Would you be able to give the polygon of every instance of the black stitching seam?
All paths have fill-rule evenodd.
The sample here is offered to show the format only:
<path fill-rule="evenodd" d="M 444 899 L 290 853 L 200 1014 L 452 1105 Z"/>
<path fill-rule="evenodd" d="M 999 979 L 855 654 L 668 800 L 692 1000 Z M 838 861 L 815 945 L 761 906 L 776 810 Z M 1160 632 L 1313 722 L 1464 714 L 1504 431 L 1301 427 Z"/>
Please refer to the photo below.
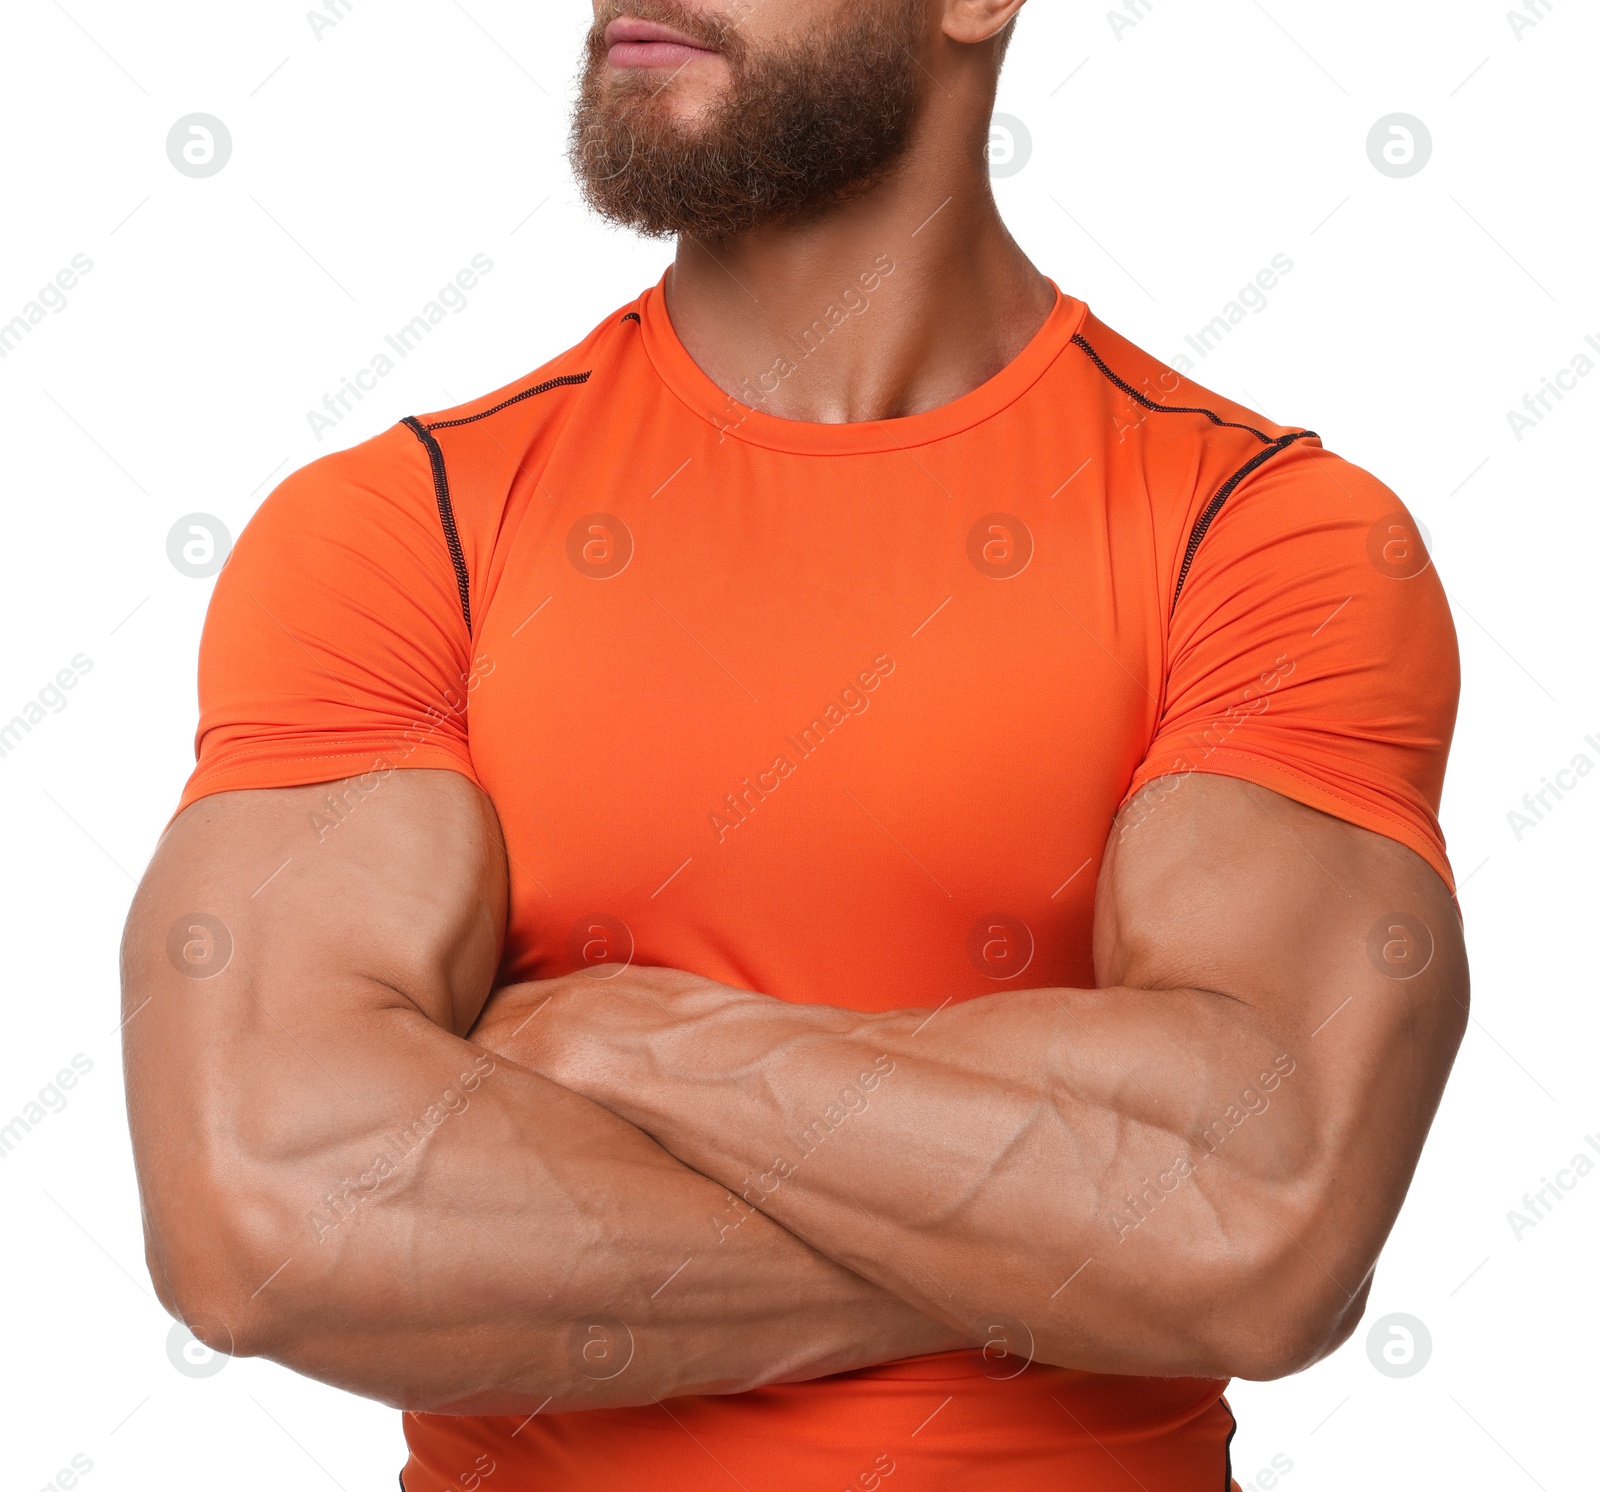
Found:
<path fill-rule="evenodd" d="M 1230 1430 L 1224 1447 L 1225 1457 L 1224 1479 L 1222 1492 L 1232 1492 L 1234 1481 L 1232 1474 L 1232 1461 L 1231 1450 L 1233 1441 L 1238 1429 L 1238 1421 L 1224 1397 L 1220 1402 L 1230 1418 Z M 402 1478 L 402 1492 L 404 1491 Z"/>
<path fill-rule="evenodd" d="M 591 371 L 559 376 L 522 392 L 489 409 L 474 415 L 450 420 L 439 421 L 421 428 L 431 431 L 455 427 L 486 418 L 528 398 L 545 393 L 559 387 L 586 383 L 591 375 Z"/>
<path fill-rule="evenodd" d="M 625 322 L 631 320 L 642 325 L 642 321 L 640 315 L 636 312 L 629 311 L 622 316 L 621 321 Z"/>
<path fill-rule="evenodd" d="M 1175 589 L 1169 617 L 1175 611 L 1178 600 L 1199 546 L 1212 521 L 1241 481 L 1275 455 L 1297 441 L 1306 438 L 1316 438 L 1315 431 L 1303 430 L 1285 435 L 1258 452 L 1227 480 L 1213 497 L 1192 529 Z"/>
<path fill-rule="evenodd" d="M 472 629 L 469 595 L 469 577 L 450 499 L 447 474 L 441 447 L 428 428 L 415 417 L 406 417 L 402 422 L 414 433 L 427 451 L 432 472 L 437 506 L 455 577 L 463 617 L 470 637 Z"/>
<path fill-rule="evenodd" d="M 469 593 L 470 581 L 450 496 L 447 472 L 442 449 L 432 432 L 467 424 L 486 418 L 528 398 L 565 386 L 585 384 L 591 376 L 590 370 L 575 374 L 561 375 L 529 389 L 475 415 L 424 425 L 417 417 L 406 417 L 402 421 L 416 436 L 427 451 L 434 483 L 436 502 L 456 582 L 462 614 L 470 637 L 472 629 Z"/>
<path fill-rule="evenodd" d="M 1264 443 L 1270 443 L 1274 438 L 1252 426 L 1226 420 L 1212 410 L 1202 407 L 1167 406 L 1151 400 L 1113 372 L 1089 343 L 1081 334 L 1075 334 L 1071 341 L 1083 350 L 1107 379 L 1147 409 L 1159 412 L 1202 414 L 1218 427 L 1246 430 Z"/>
<path fill-rule="evenodd" d="M 1245 430 L 1263 442 L 1265 447 L 1235 472 L 1213 497 L 1192 529 L 1178 577 L 1169 616 L 1173 613 L 1201 541 L 1217 514 L 1241 481 L 1273 456 L 1298 440 L 1317 437 L 1314 431 L 1302 430 L 1274 438 L 1250 425 L 1226 420 L 1214 411 L 1204 407 L 1168 406 L 1152 400 L 1114 373 L 1081 333 L 1073 335 L 1072 342 L 1083 350 L 1107 379 L 1142 406 L 1154 412 L 1203 415 L 1218 427 Z"/>

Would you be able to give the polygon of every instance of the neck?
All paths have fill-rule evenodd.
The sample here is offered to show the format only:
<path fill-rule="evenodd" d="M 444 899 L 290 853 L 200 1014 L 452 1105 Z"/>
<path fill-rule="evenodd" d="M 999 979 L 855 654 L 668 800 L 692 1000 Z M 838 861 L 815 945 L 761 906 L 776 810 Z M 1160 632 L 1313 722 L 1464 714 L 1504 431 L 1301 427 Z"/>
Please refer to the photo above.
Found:
<path fill-rule="evenodd" d="M 681 238 L 665 291 L 673 327 L 692 358 L 724 392 L 779 418 L 827 423 L 892 419 L 915 414 L 958 399 L 1001 371 L 1039 330 L 1054 304 L 1054 291 L 1006 230 L 992 196 L 983 154 L 989 109 L 978 122 L 948 94 L 928 110 L 911 148 L 889 179 L 813 222 L 761 230 L 716 244 Z"/>

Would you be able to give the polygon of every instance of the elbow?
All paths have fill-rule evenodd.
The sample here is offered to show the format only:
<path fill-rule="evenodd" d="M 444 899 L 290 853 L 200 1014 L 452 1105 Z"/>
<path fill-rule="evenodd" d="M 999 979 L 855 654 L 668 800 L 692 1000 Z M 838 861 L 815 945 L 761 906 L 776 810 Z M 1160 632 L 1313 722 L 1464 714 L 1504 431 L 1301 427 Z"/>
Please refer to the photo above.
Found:
<path fill-rule="evenodd" d="M 233 1357 L 273 1355 L 285 1332 L 283 1304 L 288 1295 L 272 1286 L 292 1271 L 294 1259 L 272 1209 L 259 1205 L 226 1207 L 211 1193 L 206 1206 L 162 1209 L 145 1204 L 146 1260 L 158 1300 L 206 1348 Z"/>
<path fill-rule="evenodd" d="M 1302 1259 L 1287 1268 L 1281 1259 L 1252 1272 L 1248 1283 L 1231 1293 L 1226 1307 L 1216 1312 L 1207 1334 L 1206 1352 L 1214 1377 L 1272 1382 L 1305 1370 L 1332 1353 L 1352 1334 L 1364 1311 L 1370 1287 L 1370 1272 L 1351 1294 L 1320 1269 Z"/>
<path fill-rule="evenodd" d="M 1329 1325 L 1322 1320 L 1290 1311 L 1262 1309 L 1246 1321 L 1234 1321 L 1209 1344 L 1212 1377 L 1258 1381 L 1271 1381 L 1291 1376 L 1314 1364 L 1331 1350 Z"/>

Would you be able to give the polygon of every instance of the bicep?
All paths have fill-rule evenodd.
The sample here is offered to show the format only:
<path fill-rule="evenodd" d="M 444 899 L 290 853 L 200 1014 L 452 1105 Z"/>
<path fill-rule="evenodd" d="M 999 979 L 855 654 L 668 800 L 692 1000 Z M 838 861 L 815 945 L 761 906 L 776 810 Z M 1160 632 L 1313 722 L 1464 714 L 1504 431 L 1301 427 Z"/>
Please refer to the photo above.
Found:
<path fill-rule="evenodd" d="M 1125 806 L 1108 840 L 1096 925 L 1096 962 L 1101 983 L 1217 988 L 1249 1004 L 1286 1033 L 1307 1036 L 1344 1000 L 1405 987 L 1409 1002 L 1390 1001 L 1385 1013 L 1465 1001 L 1466 971 L 1460 923 L 1452 896 L 1435 869 L 1406 846 L 1241 779 L 1197 773 L 1158 779 Z M 1316 1003 L 1337 994 L 1335 1007 Z"/>
<path fill-rule="evenodd" d="M 469 1029 L 491 988 L 505 915 L 506 877 L 495 814 L 480 790 L 453 771 L 399 770 L 315 786 L 215 794 L 190 805 L 172 824 L 152 860 L 130 911 L 123 950 L 125 1064 L 135 1153 L 152 1230 L 172 1239 L 178 1217 L 214 1186 L 270 1169 L 275 1162 L 318 1152 L 371 1126 L 437 1057 L 440 1037 Z M 327 812 L 330 797 L 343 808 L 338 818 Z"/>
<path fill-rule="evenodd" d="M 212 998 L 204 1024 L 274 1017 L 289 1020 L 328 1010 L 330 988 L 342 988 L 336 1007 L 370 1005 L 373 997 L 353 992 L 387 986 L 437 1024 L 458 1034 L 470 1027 L 489 991 L 505 916 L 506 867 L 494 811 L 479 788 L 451 771 L 396 770 L 303 787 L 222 793 L 201 799 L 179 815 L 161 841 L 130 912 L 125 957 L 128 975 L 151 996 L 166 992 L 173 1002 L 203 985 Z"/>
<path fill-rule="evenodd" d="M 1097 969 L 1102 983 L 1218 992 L 1217 1020 L 1241 1022 L 1296 1070 L 1281 1110 L 1286 1122 L 1298 1108 L 1310 1148 L 1329 1156 L 1357 1143 L 1395 1149 L 1391 1167 L 1409 1172 L 1465 1024 L 1466 964 L 1437 814 L 1460 677 L 1445 593 L 1424 551 L 1391 565 L 1380 541 L 1413 525 L 1396 495 L 1371 475 L 1306 441 L 1256 472 L 1213 517 L 1172 611 L 1160 721 L 1109 842 L 1097 914 Z"/>
<path fill-rule="evenodd" d="M 1110 835 L 1097 913 L 1096 964 L 1101 985 L 1210 992 L 1218 1017 L 1275 1064 L 1267 1069 L 1279 1115 L 1249 1146 L 1292 1164 L 1314 1191 L 1336 1178 L 1364 1222 L 1357 1229 L 1375 1248 L 1398 1210 L 1465 1027 L 1469 978 L 1459 919 L 1447 886 L 1421 855 L 1401 844 L 1240 779 L 1195 773 L 1157 780 L 1130 802 Z M 1214 1089 L 1215 1099 L 1248 1114 L 1263 1074 L 1240 1070 Z M 1236 1043 L 1221 1041 L 1214 1052 L 1225 1063 Z"/>
<path fill-rule="evenodd" d="M 135 1003 L 153 996 L 130 1027 L 130 1071 L 247 1039 L 260 1044 L 401 1005 L 448 1033 L 467 1031 L 489 989 L 505 914 L 506 874 L 494 810 L 474 781 L 465 728 L 467 698 L 478 681 L 438 522 L 428 462 L 408 430 L 398 428 L 358 447 L 314 462 L 282 483 L 255 514 L 216 582 L 201 648 L 198 759 L 179 813 L 162 839 L 130 916 L 124 963 Z"/>

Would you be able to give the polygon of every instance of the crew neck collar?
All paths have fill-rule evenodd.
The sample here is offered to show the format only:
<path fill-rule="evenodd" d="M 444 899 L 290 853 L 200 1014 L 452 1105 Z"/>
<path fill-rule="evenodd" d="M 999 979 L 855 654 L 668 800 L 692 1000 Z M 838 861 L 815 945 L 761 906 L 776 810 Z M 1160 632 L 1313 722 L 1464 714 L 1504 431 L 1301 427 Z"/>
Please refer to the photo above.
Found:
<path fill-rule="evenodd" d="M 983 384 L 949 403 L 903 418 L 843 423 L 821 423 L 780 418 L 743 403 L 718 387 L 688 354 L 673 327 L 665 304 L 665 275 L 641 296 L 638 307 L 645 349 L 658 375 L 684 404 L 730 438 L 766 448 L 796 454 L 856 454 L 903 449 L 945 439 L 985 421 L 1012 404 L 1036 382 L 1071 341 L 1087 316 L 1087 305 L 1063 294 L 1051 280 L 1056 300 L 1043 325 L 1012 362 Z"/>

